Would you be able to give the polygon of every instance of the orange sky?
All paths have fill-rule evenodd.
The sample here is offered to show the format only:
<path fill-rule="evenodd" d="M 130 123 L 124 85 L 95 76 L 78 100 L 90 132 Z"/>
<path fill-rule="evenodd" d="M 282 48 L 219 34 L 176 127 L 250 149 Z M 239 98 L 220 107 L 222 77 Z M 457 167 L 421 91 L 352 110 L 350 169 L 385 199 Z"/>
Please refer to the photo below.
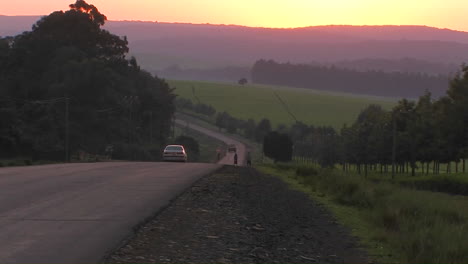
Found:
<path fill-rule="evenodd" d="M 468 31 L 468 1 L 464 0 L 196 0 L 87 0 L 94 5 L 111 20 L 144 20 L 148 21 L 228 24 L 269 27 L 299 27 L 315 25 L 343 24 L 358 25 L 424 25 Z M 0 14 L 7 15 L 44 15 L 56 10 L 66 10 L 68 5 L 74 0 L 15 0 L 6 1 L 0 5 Z"/>

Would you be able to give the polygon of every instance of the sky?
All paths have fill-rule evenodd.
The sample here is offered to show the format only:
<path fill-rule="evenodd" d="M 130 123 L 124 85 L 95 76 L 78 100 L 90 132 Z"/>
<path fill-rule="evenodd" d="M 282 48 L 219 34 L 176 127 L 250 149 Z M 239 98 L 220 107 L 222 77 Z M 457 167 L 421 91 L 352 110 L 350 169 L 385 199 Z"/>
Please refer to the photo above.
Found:
<path fill-rule="evenodd" d="M 468 1 L 464 0 L 88 0 L 87 2 L 94 5 L 111 20 L 134 20 L 168 22 L 231 24 L 258 27 L 267 27 L 284 28 L 323 25 L 422 25 L 468 31 Z M 46 15 L 57 10 L 68 10 L 68 5 L 74 0 L 14 0 L 12 1 L 4 1 L 0 6 L 0 15 Z"/>

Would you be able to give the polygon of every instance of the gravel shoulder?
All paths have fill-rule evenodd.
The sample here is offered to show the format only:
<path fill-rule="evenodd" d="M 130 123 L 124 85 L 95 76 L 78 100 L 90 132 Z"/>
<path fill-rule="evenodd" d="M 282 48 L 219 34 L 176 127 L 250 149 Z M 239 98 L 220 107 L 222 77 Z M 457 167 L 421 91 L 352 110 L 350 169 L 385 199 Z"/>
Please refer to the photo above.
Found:
<path fill-rule="evenodd" d="M 252 168 L 226 166 L 216 173 L 202 178 L 153 219 L 136 231 L 135 235 L 106 259 L 105 263 L 316 263 L 368 263 L 368 258 L 365 252 L 359 248 L 357 240 L 350 236 L 350 232 L 338 224 L 330 213 L 324 208 L 308 198 L 305 194 L 289 189 L 287 185 L 279 179 L 261 174 Z"/>

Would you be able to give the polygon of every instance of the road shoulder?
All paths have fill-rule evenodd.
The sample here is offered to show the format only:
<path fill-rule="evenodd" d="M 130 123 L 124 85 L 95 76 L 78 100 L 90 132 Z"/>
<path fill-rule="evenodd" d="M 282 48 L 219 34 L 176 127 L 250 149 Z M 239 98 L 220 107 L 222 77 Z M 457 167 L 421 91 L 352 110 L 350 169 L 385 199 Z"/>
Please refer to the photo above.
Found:
<path fill-rule="evenodd" d="M 135 237 L 107 258 L 106 263 L 281 263 L 367 263 L 367 256 L 357 245 L 356 239 L 350 236 L 348 230 L 338 224 L 326 209 L 309 199 L 307 195 L 290 189 L 279 179 L 261 174 L 251 168 L 225 166 L 221 171 L 203 178 L 178 198 L 168 207 L 136 232 Z"/>

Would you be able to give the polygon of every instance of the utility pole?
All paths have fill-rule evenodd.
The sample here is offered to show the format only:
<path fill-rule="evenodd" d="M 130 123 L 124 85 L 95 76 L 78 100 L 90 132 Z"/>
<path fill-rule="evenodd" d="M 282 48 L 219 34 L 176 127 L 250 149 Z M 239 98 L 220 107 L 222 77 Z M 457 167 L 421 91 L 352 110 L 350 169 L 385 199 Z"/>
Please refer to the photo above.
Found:
<path fill-rule="evenodd" d="M 69 99 L 67 96 L 65 99 L 65 162 L 69 162 Z"/>
<path fill-rule="evenodd" d="M 154 112 L 150 111 L 150 145 L 152 145 L 153 141 L 153 124 L 152 126 L 153 118 L 153 113 Z"/>
<path fill-rule="evenodd" d="M 129 97 L 129 125 L 128 130 L 129 128 L 128 134 L 129 132 L 128 138 L 129 144 L 132 144 L 132 131 L 133 127 L 132 116 L 132 112 L 133 98 L 131 97 Z"/>
<path fill-rule="evenodd" d="M 393 135 L 392 152 L 392 179 L 394 179 L 395 175 L 395 169 L 396 151 L 396 120 L 394 116 L 393 117 Z"/>
<path fill-rule="evenodd" d="M 172 138 L 175 138 L 175 118 L 176 118 L 174 114 L 172 117 Z"/>

